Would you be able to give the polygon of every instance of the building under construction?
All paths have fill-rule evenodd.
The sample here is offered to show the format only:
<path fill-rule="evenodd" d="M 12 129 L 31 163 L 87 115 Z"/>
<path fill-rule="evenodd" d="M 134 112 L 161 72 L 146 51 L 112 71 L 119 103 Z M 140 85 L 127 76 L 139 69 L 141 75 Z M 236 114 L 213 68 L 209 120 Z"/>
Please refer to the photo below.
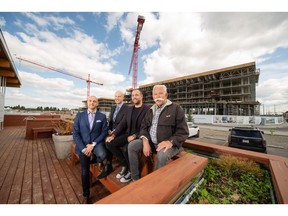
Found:
<path fill-rule="evenodd" d="M 152 90 L 154 85 L 159 84 L 164 84 L 167 88 L 170 100 L 179 104 L 184 108 L 186 113 L 214 115 L 237 115 L 250 116 L 259 115 L 259 107 L 260 103 L 256 100 L 256 85 L 258 82 L 260 70 L 256 68 L 255 62 L 248 63 L 200 73 L 162 81 L 140 86 L 139 88 L 143 93 L 144 98 L 143 99 L 146 104 L 150 105 L 154 104 L 152 97 Z M 126 94 L 125 98 L 126 102 L 130 103 L 131 88 L 126 90 Z"/>

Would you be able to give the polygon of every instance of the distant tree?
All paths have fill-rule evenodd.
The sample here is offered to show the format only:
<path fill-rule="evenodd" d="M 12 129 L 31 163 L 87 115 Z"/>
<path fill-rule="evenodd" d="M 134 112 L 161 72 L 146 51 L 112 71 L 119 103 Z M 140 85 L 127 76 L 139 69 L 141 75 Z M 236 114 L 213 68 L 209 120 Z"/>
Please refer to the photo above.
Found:
<path fill-rule="evenodd" d="M 189 109 L 188 114 L 187 121 L 190 122 L 194 122 L 194 121 L 191 109 Z"/>
<path fill-rule="evenodd" d="M 43 107 L 41 106 L 37 107 L 36 110 L 38 110 L 42 111 L 43 109 Z"/>

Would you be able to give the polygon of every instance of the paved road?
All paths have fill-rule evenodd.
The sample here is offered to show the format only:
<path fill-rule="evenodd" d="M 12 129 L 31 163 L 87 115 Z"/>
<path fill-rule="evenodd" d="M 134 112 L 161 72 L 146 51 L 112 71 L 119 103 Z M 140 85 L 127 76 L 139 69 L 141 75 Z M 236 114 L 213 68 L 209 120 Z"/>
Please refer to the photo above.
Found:
<path fill-rule="evenodd" d="M 288 157 L 288 123 L 287 125 L 286 123 L 282 125 L 277 127 L 271 127 L 265 126 L 259 127 L 263 132 L 264 130 L 265 137 L 267 141 L 267 153 L 270 154 L 286 157 Z M 208 125 L 199 125 L 200 129 L 200 137 L 198 138 L 191 138 L 189 139 L 193 139 L 208 143 L 210 143 L 227 146 L 227 139 L 229 131 L 230 126 L 226 126 L 220 125 L 222 126 Z M 275 132 L 273 136 L 271 134 L 270 129 L 273 128 Z"/>

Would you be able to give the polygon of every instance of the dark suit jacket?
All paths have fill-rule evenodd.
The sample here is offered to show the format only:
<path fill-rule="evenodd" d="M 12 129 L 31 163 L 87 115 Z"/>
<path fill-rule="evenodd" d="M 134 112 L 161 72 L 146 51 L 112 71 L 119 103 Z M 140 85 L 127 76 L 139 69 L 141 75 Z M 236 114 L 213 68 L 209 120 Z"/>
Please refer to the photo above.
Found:
<path fill-rule="evenodd" d="M 92 130 L 90 131 L 89 121 L 87 111 L 86 109 L 85 111 L 78 113 L 74 121 L 73 132 L 73 138 L 76 145 L 75 153 L 79 154 L 83 152 L 82 151 L 86 146 L 88 144 L 92 144 L 92 142 L 97 142 L 97 144 L 104 142 L 105 137 L 107 136 L 108 132 L 107 120 L 106 115 L 98 111 L 96 113 L 93 124 Z"/>
<path fill-rule="evenodd" d="M 130 133 L 132 125 L 131 126 L 131 122 L 133 107 L 135 106 L 128 106 L 124 117 L 116 128 L 114 132 L 114 133 L 116 136 L 116 137 L 125 133 L 126 134 L 131 135 Z M 146 113 L 149 109 L 149 106 L 143 104 L 136 118 L 136 126 L 137 132 L 136 137 L 137 135 L 137 138 L 141 128 L 141 123 Z"/>
<path fill-rule="evenodd" d="M 116 107 L 117 106 L 113 106 L 110 113 L 109 120 L 109 130 L 113 131 L 121 121 L 124 116 L 125 113 L 128 107 L 128 105 L 124 103 L 121 107 L 121 108 L 118 113 L 116 117 L 115 122 L 113 122 L 113 117 Z"/>

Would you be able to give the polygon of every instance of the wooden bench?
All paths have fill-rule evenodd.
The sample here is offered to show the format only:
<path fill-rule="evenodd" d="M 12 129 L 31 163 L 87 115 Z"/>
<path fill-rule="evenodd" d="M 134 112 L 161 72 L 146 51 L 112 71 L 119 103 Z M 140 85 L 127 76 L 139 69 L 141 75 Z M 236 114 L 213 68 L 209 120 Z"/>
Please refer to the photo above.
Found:
<path fill-rule="evenodd" d="M 106 177 L 99 180 L 111 193 L 113 193 L 117 191 L 130 183 L 131 182 L 125 183 L 121 183 L 116 177 L 117 173 L 119 173 L 121 169 L 121 167 L 115 158 L 113 158 L 113 172 Z M 156 154 L 153 154 L 153 165 L 152 163 L 148 163 L 146 158 L 143 154 L 140 160 L 141 172 L 141 178 L 153 172 L 155 167 L 156 161 Z M 97 164 L 91 164 L 90 167 L 90 172 L 92 175 L 91 181 L 92 179 L 93 181 L 93 177 L 97 177 L 101 172 Z M 77 145 L 73 144 L 71 150 L 71 157 L 70 159 L 73 166 L 79 161 L 79 157 L 75 152 L 75 148 L 76 146 Z M 170 162 L 179 158 L 180 157 L 184 156 L 186 154 L 185 152 L 181 152 L 172 158 Z"/>
<path fill-rule="evenodd" d="M 51 133 L 51 134 L 55 132 L 56 130 L 52 127 L 38 127 L 30 129 L 32 130 L 33 137 L 31 138 L 34 140 L 38 138 L 38 134 L 43 133 Z"/>
<path fill-rule="evenodd" d="M 163 167 L 136 181 L 131 183 L 125 187 L 98 201 L 96 204 L 149 204 L 172 203 L 180 196 L 191 183 L 192 178 L 196 176 L 206 167 L 208 163 L 208 159 L 203 157 L 184 152 L 179 154 L 179 158 L 172 161 Z"/>
<path fill-rule="evenodd" d="M 35 137 L 32 129 L 34 129 L 36 137 L 38 137 L 39 134 L 42 133 L 43 137 L 40 138 L 49 137 L 51 137 L 52 132 L 54 132 L 49 128 L 53 128 L 55 123 L 60 121 L 60 119 L 46 118 L 41 118 L 37 119 L 37 118 L 35 119 L 26 119 L 26 134 L 25 138 L 28 139 L 34 139 L 34 137 Z M 39 129 L 39 131 L 37 134 L 37 129 L 39 128 L 45 128 L 43 132 L 42 129 Z M 46 132 L 46 136 L 44 136 L 44 132 Z M 44 131 L 47 130 L 49 131 Z"/>
<path fill-rule="evenodd" d="M 78 154 L 75 153 L 75 150 L 76 146 L 74 143 L 71 148 L 71 155 L 70 159 L 72 167 L 73 166 L 75 166 L 77 162 L 79 162 L 80 159 Z"/>

